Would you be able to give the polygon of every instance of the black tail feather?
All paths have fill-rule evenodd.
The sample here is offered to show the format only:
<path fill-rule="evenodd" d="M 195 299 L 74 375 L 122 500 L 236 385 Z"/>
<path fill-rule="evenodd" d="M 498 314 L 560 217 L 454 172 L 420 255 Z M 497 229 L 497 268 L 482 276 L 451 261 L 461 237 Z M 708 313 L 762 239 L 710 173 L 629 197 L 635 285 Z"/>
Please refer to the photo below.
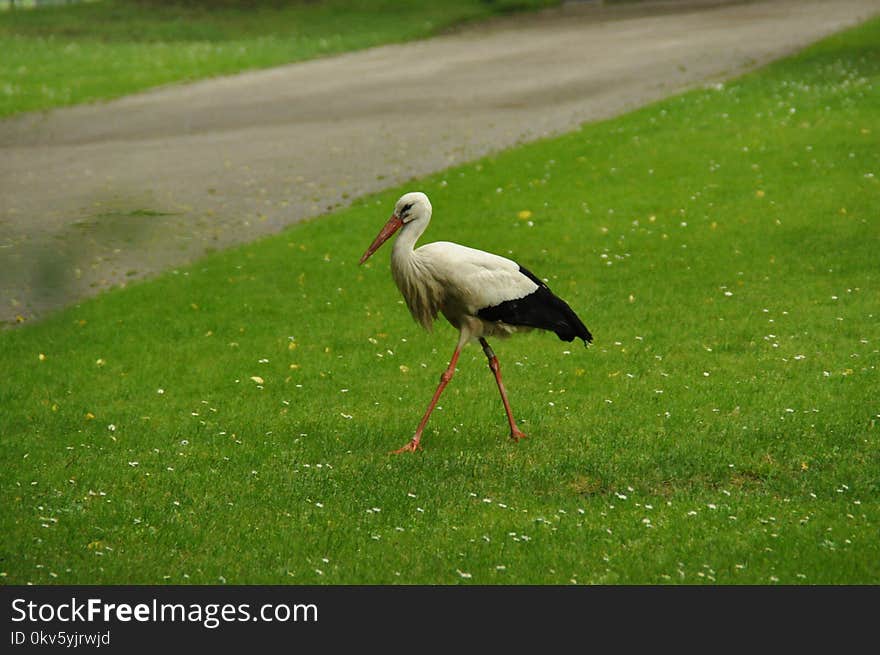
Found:
<path fill-rule="evenodd" d="M 592 342 L 592 335 L 581 320 L 565 301 L 553 294 L 547 285 L 520 265 L 520 271 L 539 286 L 534 292 L 522 298 L 503 302 L 498 305 L 482 309 L 476 314 L 479 318 L 489 321 L 499 321 L 509 324 L 542 329 L 555 332 L 561 340 L 570 342 L 577 338 L 583 339 L 585 345 Z"/>

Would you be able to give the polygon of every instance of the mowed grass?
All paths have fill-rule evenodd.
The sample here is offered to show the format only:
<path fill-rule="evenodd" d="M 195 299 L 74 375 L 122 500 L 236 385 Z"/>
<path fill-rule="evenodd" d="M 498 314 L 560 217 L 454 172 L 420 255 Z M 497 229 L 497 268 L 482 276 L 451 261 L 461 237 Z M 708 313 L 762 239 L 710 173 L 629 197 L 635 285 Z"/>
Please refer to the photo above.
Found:
<path fill-rule="evenodd" d="M 2 580 L 7 583 L 805 583 L 880 583 L 880 320 L 880 216 L 880 21 L 875 20 L 735 82 L 691 92 L 553 140 L 528 145 L 411 184 L 429 193 L 436 213 L 427 240 L 449 239 L 511 256 L 542 276 L 579 312 L 596 337 L 589 350 L 538 332 L 495 343 L 516 415 L 530 439 L 511 444 L 494 382 L 478 347 L 469 346 L 416 455 L 388 455 L 410 438 L 454 346 L 457 333 L 443 322 L 427 335 L 411 320 L 389 275 L 388 247 L 360 268 L 358 258 L 389 214 L 401 188 L 362 200 L 347 209 L 121 291 L 110 292 L 30 326 L 0 334 L 2 457 Z"/>
<path fill-rule="evenodd" d="M 35 10 L 0 11 L 0 116 L 113 98 L 155 86 L 256 69 L 383 44 L 423 38 L 468 21 L 479 20 L 514 11 L 532 10 L 557 3 L 550 0 L 448 0 L 438 3 L 409 0 L 328 0 L 272 5 L 228 6 L 148 4 L 130 0 L 107 1 Z"/>

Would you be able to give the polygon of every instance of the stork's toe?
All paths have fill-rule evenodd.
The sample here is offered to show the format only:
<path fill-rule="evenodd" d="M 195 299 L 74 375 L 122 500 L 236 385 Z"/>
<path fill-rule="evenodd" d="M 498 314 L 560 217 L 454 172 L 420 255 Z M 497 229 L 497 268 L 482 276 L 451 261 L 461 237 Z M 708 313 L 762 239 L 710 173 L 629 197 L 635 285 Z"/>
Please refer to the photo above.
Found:
<path fill-rule="evenodd" d="M 415 452 L 421 448 L 418 441 L 412 440 L 404 446 L 398 449 L 390 452 L 393 454 L 401 454 L 407 452 Z"/>

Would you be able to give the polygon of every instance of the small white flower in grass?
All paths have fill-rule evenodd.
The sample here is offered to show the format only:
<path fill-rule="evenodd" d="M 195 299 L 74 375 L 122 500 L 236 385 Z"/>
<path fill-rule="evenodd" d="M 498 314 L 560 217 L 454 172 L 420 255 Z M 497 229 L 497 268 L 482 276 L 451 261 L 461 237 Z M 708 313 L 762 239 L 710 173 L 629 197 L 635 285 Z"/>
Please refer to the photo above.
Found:
<path fill-rule="evenodd" d="M 114 432 L 116 429 L 116 428 L 115 424 L 109 424 L 107 427 L 107 428 L 110 432 Z"/>
<path fill-rule="evenodd" d="M 706 505 L 708 508 L 713 510 L 717 509 L 717 506 L 715 504 L 711 503 L 710 503 Z"/>
<path fill-rule="evenodd" d="M 166 391 L 162 388 L 160 388 L 156 390 L 158 395 L 163 395 L 165 392 Z"/>
<path fill-rule="evenodd" d="M 473 578 L 471 573 L 462 571 L 458 569 L 456 569 L 456 571 L 461 578 L 465 579 L 469 579 Z"/>
<path fill-rule="evenodd" d="M 139 462 L 137 461 L 129 461 L 128 464 L 131 467 L 137 467 L 139 464 Z"/>
<path fill-rule="evenodd" d="M 324 573 L 321 569 L 317 569 L 316 567 L 315 572 L 318 575 L 324 575 Z"/>

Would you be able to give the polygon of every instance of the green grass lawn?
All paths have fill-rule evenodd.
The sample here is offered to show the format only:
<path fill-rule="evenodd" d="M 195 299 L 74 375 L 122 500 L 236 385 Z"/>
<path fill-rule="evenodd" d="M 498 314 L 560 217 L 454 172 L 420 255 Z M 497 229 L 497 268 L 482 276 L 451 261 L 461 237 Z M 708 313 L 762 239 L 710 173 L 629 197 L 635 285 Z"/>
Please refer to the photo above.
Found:
<path fill-rule="evenodd" d="M 361 268 L 356 261 L 389 214 L 402 187 L 358 201 L 353 207 L 55 314 L 42 322 L 0 334 L 0 386 L 2 578 L 5 583 L 880 583 L 880 258 L 880 19 L 737 81 L 684 94 L 622 117 L 444 172 L 408 186 L 428 192 L 436 213 L 427 240 L 450 239 L 513 257 L 540 275 L 579 312 L 596 337 L 589 350 L 541 332 L 495 343 L 517 418 L 530 439 L 511 444 L 495 385 L 479 347 L 468 347 L 415 456 L 388 455 L 408 440 L 455 345 L 456 332 L 444 323 L 428 335 L 413 323 L 390 277 L 387 247 Z"/>
<path fill-rule="evenodd" d="M 494 15 L 557 4 L 551 0 L 445 0 L 441 2 L 422 2 L 418 0 L 323 0 L 319 2 L 297 2 L 282 6 L 232 7 L 151 5 L 130 0 L 107 1 L 41 9 L 0 12 L 0 116 L 113 98 L 159 85 L 267 67 L 387 43 L 424 38 L 464 22 L 487 18 Z"/>

